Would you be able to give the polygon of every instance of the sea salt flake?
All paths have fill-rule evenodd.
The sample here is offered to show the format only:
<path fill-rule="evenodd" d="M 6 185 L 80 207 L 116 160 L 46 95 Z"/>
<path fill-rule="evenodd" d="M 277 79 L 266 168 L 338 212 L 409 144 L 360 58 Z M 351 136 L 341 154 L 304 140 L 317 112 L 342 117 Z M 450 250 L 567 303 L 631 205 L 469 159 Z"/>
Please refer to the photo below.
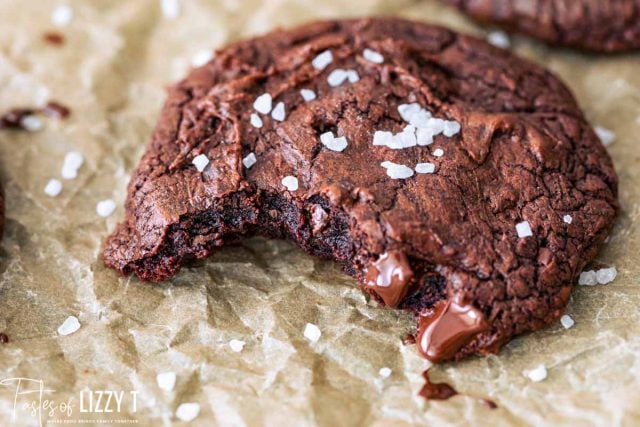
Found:
<path fill-rule="evenodd" d="M 318 70 L 322 70 L 328 66 L 333 60 L 332 52 L 330 50 L 326 50 L 317 55 L 312 61 L 312 66 Z"/>
<path fill-rule="evenodd" d="M 250 122 L 253 127 L 258 128 L 262 128 L 263 124 L 263 122 L 261 118 L 256 113 L 252 113 L 250 117 Z"/>
<path fill-rule="evenodd" d="M 81 325 L 77 317 L 73 316 L 68 316 L 65 320 L 57 329 L 58 334 L 62 336 L 66 336 L 72 334 L 80 329 Z"/>
<path fill-rule="evenodd" d="M 290 176 L 286 176 L 281 180 L 282 185 L 290 191 L 296 191 L 299 187 L 298 179 L 296 177 Z"/>
<path fill-rule="evenodd" d="M 409 123 L 417 128 L 427 128 L 429 125 L 429 119 L 432 118 L 431 113 L 424 109 L 422 109 L 412 115 L 409 121 Z"/>
<path fill-rule="evenodd" d="M 387 142 L 386 146 L 389 148 L 394 149 L 401 149 L 405 148 L 403 145 L 403 141 L 401 135 L 400 137 L 400 133 L 396 134 L 392 134 L 391 140 Z"/>
<path fill-rule="evenodd" d="M 284 121 L 286 115 L 285 110 L 285 106 L 283 102 L 278 102 L 273 110 L 271 114 L 271 116 L 273 119 L 281 122 Z"/>
<path fill-rule="evenodd" d="M 523 374 L 532 381 L 534 382 L 538 382 L 542 381 L 547 378 L 547 371 L 546 367 L 542 364 L 539 365 L 533 369 L 524 371 Z"/>
<path fill-rule="evenodd" d="M 596 279 L 598 283 L 603 285 L 607 284 L 611 282 L 616 278 L 617 274 L 617 270 L 614 266 L 613 267 L 600 269 L 596 272 Z"/>
<path fill-rule="evenodd" d="M 316 99 L 316 94 L 313 90 L 307 89 L 301 89 L 300 92 L 301 95 L 304 100 L 304 101 L 308 102 Z"/>
<path fill-rule="evenodd" d="M 65 156 L 63 166 L 72 169 L 79 169 L 84 162 L 84 157 L 80 152 L 76 151 L 69 151 Z"/>
<path fill-rule="evenodd" d="M 303 333 L 305 338 L 312 342 L 316 342 L 320 339 L 321 335 L 321 332 L 317 325 L 311 323 L 307 323 L 305 326 L 304 332 Z"/>
<path fill-rule="evenodd" d="M 348 142 L 346 137 L 342 136 L 343 137 L 338 137 L 333 139 L 330 143 L 326 145 L 328 149 L 333 150 L 331 151 L 342 152 L 348 146 Z"/>
<path fill-rule="evenodd" d="M 229 342 L 229 348 L 230 346 L 231 350 L 238 353 L 242 351 L 245 345 L 245 342 L 241 340 L 233 339 Z"/>
<path fill-rule="evenodd" d="M 332 132 L 326 132 L 320 135 L 320 139 L 321 143 L 329 149 L 333 151 L 341 152 L 348 146 L 348 142 L 345 136 L 339 137 L 335 137 Z"/>
<path fill-rule="evenodd" d="M 606 128 L 600 126 L 596 126 L 594 129 L 597 135 L 605 146 L 609 146 L 614 143 L 616 139 L 616 135 L 613 131 Z"/>
<path fill-rule="evenodd" d="M 214 56 L 214 52 L 211 50 L 202 50 L 200 51 L 199 51 L 195 54 L 194 55 L 191 60 L 191 65 L 194 67 L 199 67 L 204 65 L 210 61 Z"/>
<path fill-rule="evenodd" d="M 320 135 L 320 140 L 323 145 L 326 145 L 333 141 L 335 137 L 331 131 L 327 131 L 329 132 L 324 132 L 324 133 Z"/>
<path fill-rule="evenodd" d="M 160 0 L 160 4 L 163 16 L 168 19 L 176 19 L 180 14 L 180 4 L 178 0 Z"/>
<path fill-rule="evenodd" d="M 532 230 L 528 221 L 524 221 L 517 224 L 516 223 L 516 228 L 517 234 L 519 238 L 523 238 L 533 236 Z"/>
<path fill-rule="evenodd" d="M 487 41 L 491 44 L 495 46 L 500 48 L 507 49 L 511 46 L 511 42 L 509 36 L 505 32 L 501 31 L 491 31 L 487 36 Z"/>
<path fill-rule="evenodd" d="M 391 140 L 387 142 L 386 147 L 393 149 L 402 149 L 412 147 L 417 145 L 416 132 L 415 126 L 410 125 L 406 125 L 402 132 L 395 134 L 393 134 Z"/>
<path fill-rule="evenodd" d="M 176 417 L 181 420 L 187 422 L 194 420 L 198 416 L 200 412 L 200 405 L 197 403 L 184 403 L 179 405 L 176 411 Z"/>
<path fill-rule="evenodd" d="M 44 124 L 41 119 L 33 115 L 27 115 L 20 120 L 20 124 L 22 128 L 23 128 L 29 132 L 36 132 L 42 130 L 44 126 Z"/>
<path fill-rule="evenodd" d="M 73 11 L 71 7 L 67 5 L 57 5 L 53 10 L 51 16 L 51 21 L 53 25 L 60 27 L 68 25 L 71 21 L 73 17 Z"/>
<path fill-rule="evenodd" d="M 161 389 L 167 392 L 171 391 L 174 389 L 176 381 L 176 372 L 165 372 L 159 373 L 156 377 L 156 381 L 160 389 Z"/>
<path fill-rule="evenodd" d="M 348 73 L 346 70 L 342 69 L 335 69 L 328 75 L 327 80 L 328 84 L 332 87 L 336 87 L 341 85 L 344 81 L 346 81 L 348 77 Z"/>
<path fill-rule="evenodd" d="M 99 201 L 96 205 L 96 213 L 101 217 L 107 217 L 111 215 L 115 210 L 116 206 L 115 202 L 111 199 L 107 199 L 105 200 Z"/>
<path fill-rule="evenodd" d="M 401 117 L 405 122 L 410 123 L 413 116 L 419 112 L 423 108 L 417 103 L 413 103 L 409 104 L 400 104 L 397 109 Z"/>
<path fill-rule="evenodd" d="M 363 49 L 363 57 L 368 61 L 373 63 L 380 64 L 384 62 L 384 57 L 378 52 L 368 48 Z"/>
<path fill-rule="evenodd" d="M 404 165 L 394 163 L 389 161 L 385 161 L 380 165 L 385 168 L 388 176 L 393 179 L 405 179 L 410 177 L 414 175 L 414 170 Z"/>
<path fill-rule="evenodd" d="M 416 173 L 426 174 L 430 174 L 435 172 L 435 165 L 432 163 L 427 162 L 423 163 L 418 163 L 415 168 Z"/>
<path fill-rule="evenodd" d="M 359 74 L 354 70 L 348 70 L 347 72 L 347 76 L 350 83 L 357 83 L 360 79 Z"/>
<path fill-rule="evenodd" d="M 44 193 L 50 197 L 54 197 L 58 196 L 61 192 L 63 187 L 62 182 L 57 179 L 50 179 L 46 185 L 44 189 Z"/>
<path fill-rule="evenodd" d="M 456 121 L 445 120 L 447 121 L 444 121 L 443 132 L 444 136 L 448 137 L 452 137 L 453 136 L 460 132 L 461 127 L 459 123 Z"/>
<path fill-rule="evenodd" d="M 379 376 L 383 378 L 387 378 L 391 375 L 392 371 L 391 369 L 387 367 L 384 367 L 379 370 Z"/>
<path fill-rule="evenodd" d="M 201 154 L 197 156 L 192 160 L 192 163 L 196 168 L 198 172 L 202 172 L 209 163 L 209 160 L 207 156 L 203 154 Z"/>
<path fill-rule="evenodd" d="M 431 129 L 422 128 L 418 128 L 416 132 L 417 141 L 417 145 L 422 146 L 427 146 L 432 144 L 433 142 L 433 133 Z"/>
<path fill-rule="evenodd" d="M 398 134 L 400 141 L 401 148 L 407 148 L 412 147 L 417 145 L 416 131 L 414 126 L 408 125 L 402 132 Z"/>
<path fill-rule="evenodd" d="M 563 216 L 563 222 L 567 224 L 571 224 L 573 220 L 572 216 L 567 214 Z"/>
<path fill-rule="evenodd" d="M 386 146 L 390 143 L 392 142 L 393 136 L 392 132 L 384 131 L 376 131 L 374 132 L 373 141 L 373 145 L 380 146 Z"/>
<path fill-rule="evenodd" d="M 429 119 L 426 127 L 431 130 L 434 136 L 441 134 L 444 130 L 445 121 L 441 119 L 433 117 Z"/>
<path fill-rule="evenodd" d="M 433 155 L 436 157 L 442 157 L 444 155 L 444 151 L 442 149 L 438 148 L 433 151 Z"/>
<path fill-rule="evenodd" d="M 260 113 L 265 114 L 270 114 L 272 107 L 272 96 L 268 93 L 264 93 L 256 98 L 253 104 L 254 109 Z"/>
<path fill-rule="evenodd" d="M 65 156 L 63 161 L 63 165 L 61 170 L 61 174 L 64 179 L 73 179 L 77 177 L 77 172 L 84 162 L 84 157 L 80 152 L 76 151 L 69 151 Z"/>
<path fill-rule="evenodd" d="M 597 275 L 595 271 L 592 270 L 588 271 L 582 271 L 579 277 L 578 282 L 579 285 L 588 286 L 593 286 L 597 284 L 598 283 L 597 279 Z"/>
<path fill-rule="evenodd" d="M 566 329 L 568 329 L 574 326 L 575 322 L 570 316 L 565 314 L 560 318 L 560 322 L 562 326 Z"/>
<path fill-rule="evenodd" d="M 250 168 L 257 162 L 257 159 L 254 153 L 249 153 L 248 155 L 243 158 L 242 162 L 245 168 L 249 169 Z"/>

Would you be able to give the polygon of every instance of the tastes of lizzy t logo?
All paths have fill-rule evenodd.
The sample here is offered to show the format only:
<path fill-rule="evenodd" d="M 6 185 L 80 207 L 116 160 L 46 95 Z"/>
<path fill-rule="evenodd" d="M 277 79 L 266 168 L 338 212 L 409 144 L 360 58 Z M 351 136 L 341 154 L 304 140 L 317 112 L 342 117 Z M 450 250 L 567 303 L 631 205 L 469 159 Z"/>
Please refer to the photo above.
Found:
<path fill-rule="evenodd" d="M 9 393 L 13 401 L 11 419 L 15 423 L 27 423 L 32 425 L 34 421 L 40 426 L 47 424 L 99 424 L 103 423 L 136 424 L 137 419 L 118 419 L 113 417 L 126 409 L 133 413 L 137 412 L 137 391 L 101 390 L 81 390 L 77 397 L 70 397 L 63 401 L 54 399 L 55 390 L 46 388 L 43 380 L 20 377 L 0 380 L 1 391 Z"/>

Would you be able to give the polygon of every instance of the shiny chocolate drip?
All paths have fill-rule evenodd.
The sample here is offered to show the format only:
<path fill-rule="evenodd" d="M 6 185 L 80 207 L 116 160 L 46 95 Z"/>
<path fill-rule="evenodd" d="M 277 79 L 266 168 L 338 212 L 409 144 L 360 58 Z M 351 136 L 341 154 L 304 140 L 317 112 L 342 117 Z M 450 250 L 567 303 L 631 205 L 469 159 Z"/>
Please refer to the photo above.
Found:
<path fill-rule="evenodd" d="M 446 383 L 431 383 L 429 376 L 429 371 L 428 369 L 423 373 L 423 377 L 426 382 L 418 394 L 428 400 L 446 400 L 458 394 L 458 393 L 453 387 Z"/>
<path fill-rule="evenodd" d="M 396 250 L 391 250 L 381 255 L 379 259 L 373 263 L 367 268 L 366 277 L 366 285 L 372 287 L 376 294 L 383 300 L 385 304 L 391 307 L 397 307 L 407 294 L 413 276 L 413 272 L 404 253 Z"/>
<path fill-rule="evenodd" d="M 495 409 L 498 407 L 496 403 L 490 399 L 482 398 L 464 393 L 460 393 L 450 385 L 446 383 L 432 383 L 429 377 L 429 368 L 422 374 L 425 381 L 425 383 L 418 394 L 428 400 L 446 400 L 457 395 L 462 395 L 474 398 L 479 399 L 480 403 L 490 409 Z"/>
<path fill-rule="evenodd" d="M 461 304 L 456 297 L 445 301 L 439 301 L 429 315 L 420 315 L 417 340 L 420 352 L 428 359 L 434 363 L 453 357 L 459 349 L 468 343 L 479 333 L 487 330 L 489 326 L 480 310 L 468 304 Z"/>

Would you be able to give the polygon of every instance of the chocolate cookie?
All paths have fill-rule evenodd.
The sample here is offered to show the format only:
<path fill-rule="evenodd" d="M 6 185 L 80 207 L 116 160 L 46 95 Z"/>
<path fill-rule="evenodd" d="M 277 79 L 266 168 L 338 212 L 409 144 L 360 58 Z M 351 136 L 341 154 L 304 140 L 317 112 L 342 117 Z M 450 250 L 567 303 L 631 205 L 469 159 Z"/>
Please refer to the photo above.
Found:
<path fill-rule="evenodd" d="M 594 254 L 609 232 L 617 210 L 617 179 L 609 157 L 565 86 L 548 71 L 477 39 L 437 27 L 396 19 L 364 19 L 315 23 L 234 44 L 216 53 L 215 58 L 172 88 L 150 144 L 130 182 L 125 218 L 105 244 L 104 261 L 123 274 L 134 273 L 146 281 L 161 281 L 176 273 L 185 259 L 207 257 L 218 247 L 253 234 L 290 239 L 310 254 L 342 263 L 346 272 L 357 278 L 363 289 L 388 306 L 411 310 L 419 316 L 418 342 L 423 353 L 434 362 L 475 353 L 495 352 L 514 335 L 543 327 L 561 316 L 577 275 Z"/>
<path fill-rule="evenodd" d="M 443 0 L 457 7 L 481 22 L 502 26 L 509 30 L 526 34 L 543 40 L 551 44 L 564 45 L 592 51 L 613 52 L 640 48 L 640 0 Z"/>

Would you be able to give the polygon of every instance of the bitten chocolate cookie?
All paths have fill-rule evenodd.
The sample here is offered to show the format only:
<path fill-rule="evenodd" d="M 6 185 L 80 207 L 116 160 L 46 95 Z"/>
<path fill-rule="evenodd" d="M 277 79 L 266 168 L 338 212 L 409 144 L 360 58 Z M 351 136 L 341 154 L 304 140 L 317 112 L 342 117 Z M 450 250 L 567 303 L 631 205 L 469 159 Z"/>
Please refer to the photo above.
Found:
<path fill-rule="evenodd" d="M 526 34 L 543 40 L 551 44 L 564 45 L 592 51 L 613 52 L 640 48 L 640 0 L 443 0 L 457 7 L 481 22 L 498 25 L 512 31 Z"/>
<path fill-rule="evenodd" d="M 617 180 L 610 158 L 564 85 L 548 71 L 476 39 L 441 28 L 392 18 L 318 22 L 234 44 L 218 52 L 211 62 L 195 71 L 172 88 L 149 146 L 130 182 L 125 218 L 105 244 L 104 259 L 108 266 L 148 281 L 161 281 L 176 273 L 185 259 L 206 257 L 225 244 L 253 234 L 290 239 L 310 254 L 342 263 L 346 272 L 357 278 L 363 289 L 385 304 L 415 312 L 419 318 L 418 343 L 423 353 L 435 362 L 475 353 L 495 352 L 514 335 L 541 328 L 561 316 L 577 275 L 606 237 L 617 211 Z"/>

